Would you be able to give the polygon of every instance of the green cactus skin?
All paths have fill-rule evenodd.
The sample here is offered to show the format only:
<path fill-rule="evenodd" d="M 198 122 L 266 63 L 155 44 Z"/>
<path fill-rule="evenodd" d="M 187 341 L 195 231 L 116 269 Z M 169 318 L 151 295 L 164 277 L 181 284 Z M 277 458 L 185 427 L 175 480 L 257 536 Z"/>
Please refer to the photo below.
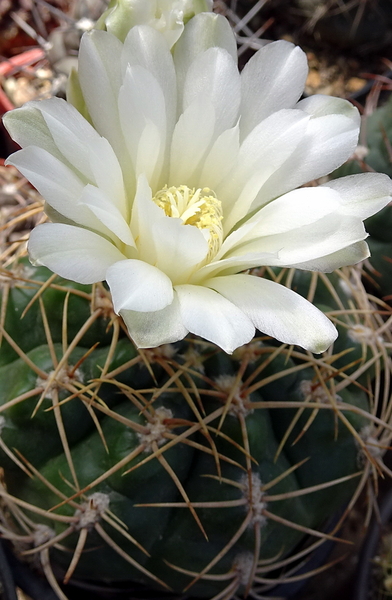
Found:
<path fill-rule="evenodd" d="M 84 297 L 75 297 L 75 318 L 64 339 L 62 312 L 67 291 L 76 289 L 75 284 L 57 280 L 41 293 L 51 336 L 40 324 L 41 331 L 18 330 L 13 312 L 17 297 L 19 315 L 37 291 L 37 285 L 20 294 L 20 283 L 9 288 L 4 330 L 16 342 L 21 357 L 12 360 L 13 349 L 6 343 L 0 350 L 4 365 L 0 370 L 0 459 L 5 481 L 0 493 L 9 515 L 3 529 L 32 543 L 31 552 L 47 559 L 65 577 L 104 583 L 137 581 L 161 590 L 167 588 L 202 598 L 230 598 L 254 585 L 260 591 L 274 583 L 280 565 L 287 567 L 299 551 L 307 553 L 306 544 L 322 542 L 324 522 L 359 492 L 372 468 L 368 455 L 376 456 L 377 439 L 372 437 L 377 414 L 383 415 L 383 400 L 375 400 L 374 390 L 382 388 L 381 348 L 391 343 L 377 334 L 378 316 L 369 316 L 367 297 L 359 280 L 348 270 L 327 277 L 291 272 L 274 274 L 324 306 L 337 322 L 341 335 L 333 348 L 318 359 L 303 350 L 287 347 L 267 338 L 260 338 L 229 356 L 206 343 L 193 339 L 151 351 L 138 351 L 120 329 L 119 320 L 107 311 L 97 316 L 77 345 L 72 341 L 91 314 L 90 305 L 91 287 L 83 286 Z M 42 313 L 36 300 L 24 316 L 31 312 L 36 329 Z M 37 267 L 28 280 L 45 280 L 45 273 Z"/>
<path fill-rule="evenodd" d="M 380 241 L 371 239 L 369 241 L 369 245 L 372 255 L 369 261 L 371 268 L 369 274 L 370 278 L 375 284 L 376 292 L 383 299 L 390 304 L 392 304 L 392 243 L 387 243 Z"/>
<path fill-rule="evenodd" d="M 67 325 L 68 341 L 73 339 L 83 324 L 91 315 L 91 297 L 95 292 L 91 286 L 82 285 L 57 278 L 55 286 L 50 286 L 44 294 L 42 310 L 38 301 L 33 303 L 22 318 L 24 310 L 40 289 L 43 283 L 53 274 L 44 267 L 33 268 L 26 257 L 20 261 L 14 273 L 14 278 L 9 277 L 4 279 L 3 287 L 7 289 L 7 294 L 3 292 L 4 312 L 5 319 L 2 323 L 6 332 L 21 349 L 26 352 L 40 345 L 47 343 L 43 322 L 43 310 L 49 321 L 52 342 L 61 342 L 64 304 L 68 293 Z M 111 336 L 106 331 L 109 322 L 103 316 L 92 325 L 80 341 L 80 345 L 88 348 L 98 340 L 102 343 L 110 343 Z M 7 364 L 16 359 L 18 355 L 10 346 L 6 339 L 2 339 L 2 344 L 0 354 L 0 365 Z"/>

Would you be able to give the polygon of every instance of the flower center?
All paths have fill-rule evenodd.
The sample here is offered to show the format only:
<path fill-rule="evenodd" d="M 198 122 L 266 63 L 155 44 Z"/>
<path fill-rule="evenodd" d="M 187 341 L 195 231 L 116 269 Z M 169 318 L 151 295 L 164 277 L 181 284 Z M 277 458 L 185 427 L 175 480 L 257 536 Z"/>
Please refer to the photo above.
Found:
<path fill-rule="evenodd" d="M 168 216 L 181 219 L 184 224 L 195 226 L 208 235 L 207 239 L 210 249 L 209 258 L 213 257 L 219 249 L 223 241 L 222 212 L 222 204 L 213 191 L 208 188 L 199 189 L 191 188 L 184 185 L 177 187 L 165 187 L 154 196 L 153 200 L 165 213 Z"/>

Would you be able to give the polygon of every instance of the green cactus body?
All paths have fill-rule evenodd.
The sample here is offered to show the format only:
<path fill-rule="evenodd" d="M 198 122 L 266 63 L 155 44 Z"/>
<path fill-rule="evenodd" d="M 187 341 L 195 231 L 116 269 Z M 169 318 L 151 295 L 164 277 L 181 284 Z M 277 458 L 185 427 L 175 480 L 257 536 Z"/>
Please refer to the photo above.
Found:
<path fill-rule="evenodd" d="M 381 390 L 386 346 L 391 342 L 376 333 L 383 319 L 369 310 L 368 299 L 359 279 L 349 270 L 329 277 L 290 273 L 291 285 L 316 296 L 317 303 L 326 307 L 342 332 L 338 343 L 320 358 L 262 337 L 229 357 L 212 346 L 193 339 L 151 351 L 137 351 L 113 313 L 101 310 L 81 337 L 78 333 L 94 312 L 90 307 L 91 287 L 75 299 L 75 322 L 64 330 L 64 300 L 77 286 L 56 280 L 40 294 L 49 326 L 40 325 L 40 331 L 17 330 L 14 308 L 17 301 L 20 315 L 37 290 L 37 286 L 18 295 L 21 284 L 14 275 L 7 299 L 3 293 L 4 332 L 15 342 L 12 349 L 5 336 L 0 354 L 5 365 L 0 369 L 0 380 L 5 382 L 0 391 L 0 459 L 6 481 L 0 491 L 5 510 L 3 530 L 27 545 L 29 551 L 66 578 L 112 584 L 133 581 L 202 598 L 230 598 L 252 586 L 259 593 L 273 585 L 280 568 L 289 569 L 299 552 L 304 556 L 326 536 L 323 532 L 327 519 L 359 493 L 372 466 L 384 429 L 375 423 L 385 410 Z M 42 313 L 37 299 L 26 313 L 37 325 Z M 28 278 L 39 282 L 44 270 L 36 269 Z M 65 596 L 52 580 L 60 599 Z"/>
<path fill-rule="evenodd" d="M 392 303 L 392 243 L 387 243 L 373 239 L 369 240 L 369 246 L 371 249 L 372 255 L 369 261 L 371 267 L 369 271 L 369 275 L 374 285 L 375 289 L 384 300 L 390 304 Z"/>
<path fill-rule="evenodd" d="M 19 348 L 26 352 L 48 342 L 43 323 L 46 316 L 48 321 L 52 342 L 61 342 L 63 337 L 64 308 L 66 312 L 67 341 L 71 341 L 89 318 L 92 322 L 78 343 L 81 347 L 88 348 L 98 341 L 102 344 L 109 344 L 112 336 L 108 330 L 108 319 L 105 315 L 106 307 L 108 300 L 108 294 L 103 287 L 82 285 L 56 277 L 55 285 L 50 285 L 41 299 L 42 305 L 38 300 L 41 286 L 53 275 L 46 267 L 32 267 L 28 259 L 24 258 L 18 263 L 18 267 L 14 270 L 13 277 L 7 277 L 8 273 L 4 271 L 4 290 L 2 295 L 4 320 L 2 324 L 6 333 L 10 336 Z M 6 339 L 2 339 L 2 343 L 0 355 L 0 365 L 7 364 L 19 356 Z M 37 295 L 37 301 L 32 302 Z"/>

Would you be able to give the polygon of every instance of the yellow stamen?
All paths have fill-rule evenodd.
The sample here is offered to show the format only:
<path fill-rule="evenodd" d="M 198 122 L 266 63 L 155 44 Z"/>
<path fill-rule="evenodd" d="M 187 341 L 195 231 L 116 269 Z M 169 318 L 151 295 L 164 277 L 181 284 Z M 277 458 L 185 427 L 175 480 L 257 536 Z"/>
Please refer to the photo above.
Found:
<path fill-rule="evenodd" d="M 210 249 L 209 260 L 218 252 L 223 240 L 223 235 L 222 220 L 223 218 L 221 201 L 217 198 L 214 192 L 210 188 L 196 189 L 182 185 L 178 187 L 165 187 L 154 196 L 153 200 L 165 213 L 168 216 L 181 219 L 185 225 L 194 225 L 201 230 L 206 230 L 209 234 L 208 244 Z"/>

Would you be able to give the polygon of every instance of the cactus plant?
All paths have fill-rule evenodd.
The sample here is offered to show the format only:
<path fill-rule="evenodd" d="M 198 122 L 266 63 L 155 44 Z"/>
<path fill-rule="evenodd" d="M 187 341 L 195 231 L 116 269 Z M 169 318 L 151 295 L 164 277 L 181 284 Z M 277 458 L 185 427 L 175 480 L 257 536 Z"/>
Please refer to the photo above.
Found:
<path fill-rule="evenodd" d="M 219 190 L 233 209 L 226 221 L 222 202 L 211 188 L 185 186 L 194 169 L 194 156 L 180 115 L 171 154 L 179 182 L 168 187 L 172 174 L 166 173 L 161 188 L 138 171 L 152 153 L 141 143 L 133 173 L 123 146 L 121 167 L 109 142 L 98 134 L 98 122 L 107 127 L 106 101 L 112 105 L 119 130 L 112 141 L 123 140 L 116 99 L 111 80 L 113 70 L 106 51 L 110 44 L 115 58 L 126 48 L 108 32 L 95 32 L 86 38 L 81 54 L 80 84 L 88 72 L 92 87 L 80 85 L 79 109 L 87 108 L 95 129 L 70 105 L 57 99 L 31 104 L 6 118 L 11 132 L 25 148 L 8 161 L 21 169 L 53 205 L 45 210 L 56 223 L 39 225 L 29 239 L 34 268 L 21 253 L 4 252 L 1 299 L 0 399 L 1 533 L 24 559 L 39 565 L 60 599 L 65 600 L 68 581 L 116 585 L 140 584 L 193 597 L 223 600 L 246 595 L 262 599 L 279 583 L 299 580 L 311 554 L 326 540 L 339 540 L 339 526 L 364 487 L 376 485 L 377 472 L 388 472 L 381 457 L 391 438 L 389 392 L 391 335 L 386 304 L 367 295 L 361 280 L 361 268 L 344 268 L 330 275 L 291 270 L 283 265 L 330 270 L 368 256 L 362 220 L 386 204 L 390 188 L 387 178 L 377 176 L 371 193 L 357 178 L 351 187 L 291 190 L 330 171 L 350 153 L 356 142 L 358 113 L 343 101 L 317 97 L 296 103 L 303 83 L 289 93 L 282 112 L 302 123 L 301 151 L 293 161 L 285 140 L 272 152 L 256 131 L 260 165 L 255 165 L 249 135 L 267 120 L 252 82 L 260 63 L 254 62 L 244 75 L 244 118 L 240 119 L 242 146 L 235 142 L 225 170 L 236 163 L 237 145 L 249 162 Z M 126 72 L 147 77 L 146 97 L 162 89 L 173 118 L 182 75 L 195 44 L 204 63 L 192 75 L 201 85 L 201 99 L 212 90 L 211 136 L 219 131 L 224 83 L 240 82 L 232 58 L 236 43 L 226 23 L 200 14 L 176 46 L 178 74 L 169 49 L 158 32 L 142 26 L 129 34 L 133 58 L 140 58 L 139 35 L 151 52 L 153 73 L 124 56 Z M 280 338 L 280 343 L 263 333 L 250 342 L 263 310 L 254 308 L 256 296 L 272 289 L 263 311 L 270 314 L 279 293 L 276 310 L 286 332 L 279 337 L 274 318 L 265 330 Z M 208 328 L 195 327 L 187 299 L 191 295 L 207 311 L 209 302 L 218 297 L 224 319 L 216 328 L 209 312 Z M 306 314 L 312 321 L 311 340 L 303 314 L 293 342 L 290 303 L 282 300 L 295 295 L 274 283 L 281 283 L 314 303 L 322 312 L 307 303 Z M 286 70 L 293 54 L 302 81 L 306 74 L 305 56 L 283 41 L 267 48 Z M 271 169 L 272 188 L 253 202 L 246 192 L 250 181 L 256 194 L 255 166 L 263 176 Z M 227 65 L 225 77 L 204 78 L 204 68 L 213 56 Z M 106 73 L 106 100 L 101 103 L 89 59 Z M 103 196 L 82 206 L 81 196 L 98 193 L 101 185 L 120 208 L 116 213 Z M 49 163 L 60 168 L 48 175 L 49 188 L 34 176 Z M 273 140 L 282 115 L 273 115 L 264 140 Z M 237 109 L 224 121 L 231 138 L 238 120 Z M 221 138 L 213 153 L 220 169 L 226 138 Z M 326 130 L 319 149 L 313 154 L 313 132 Z M 121 86 L 123 125 L 129 126 L 127 102 Z M 121 274 L 124 263 L 136 273 L 138 285 Z M 216 254 L 229 237 L 233 254 Z M 340 337 L 319 357 L 311 355 L 326 349 L 338 333 L 322 311 L 335 323 Z M 196 140 L 200 121 L 194 116 L 189 130 Z M 59 182 L 64 172 L 71 173 L 74 188 Z M 135 301 L 123 296 L 125 292 L 144 290 Z M 331 525 L 327 520 L 343 507 L 343 515 Z M 257 114 L 247 106 L 253 98 L 262 112 Z M 296 205 L 303 214 L 317 212 L 297 222 Z M 150 275 L 160 290 L 143 285 Z M 71 233 L 91 245 L 74 245 Z M 206 172 L 211 179 L 216 165 L 211 159 Z M 239 299 L 235 285 L 241 284 L 247 291 Z M 308 255 L 320 233 L 322 245 Z M 268 153 L 280 159 L 267 168 Z M 141 132 L 127 132 L 133 145 Z M 149 231 L 151 214 L 160 226 Z M 252 269 L 273 257 L 268 268 Z M 203 36 L 207 18 L 212 38 Z M 148 145 L 158 146 L 146 128 Z M 236 334 L 229 340 L 222 322 Z M 189 331 L 203 335 L 209 342 L 188 335 Z M 196 279 L 203 266 L 214 269 Z M 143 194 L 151 183 L 155 196 Z M 287 239 L 301 251 L 291 253 Z M 267 203 L 260 217 L 257 202 Z M 169 80 L 160 67 L 163 56 Z M 135 104 L 144 110 L 144 102 L 135 97 Z M 190 109 L 195 84 L 189 88 Z M 302 342 L 308 351 L 289 344 Z M 83 262 L 82 273 L 73 269 Z"/>
<path fill-rule="evenodd" d="M 153 350 L 136 350 L 112 308 L 109 294 L 103 285 L 81 286 L 55 277 L 44 267 L 31 267 L 23 258 L 2 271 L 2 325 L 0 413 L 0 462 L 3 468 L 1 534 L 14 542 L 26 559 L 37 559 L 60 599 L 67 598 L 55 578 L 111 583 L 140 582 L 162 591 L 168 589 L 202 598 L 228 599 L 241 592 L 260 598 L 280 580 L 296 580 L 296 570 L 325 539 L 338 538 L 337 528 L 327 533 L 324 523 L 343 506 L 349 511 L 364 486 L 373 484 L 369 475 L 383 469 L 382 454 L 390 442 L 388 391 L 390 370 L 388 353 L 392 337 L 379 307 L 371 303 L 363 287 L 358 268 L 346 268 L 331 275 L 289 270 L 270 270 L 263 274 L 307 295 L 335 321 L 341 335 L 332 347 L 318 359 L 308 352 L 262 337 L 236 351 L 231 358 L 211 344 L 192 338 Z"/>

